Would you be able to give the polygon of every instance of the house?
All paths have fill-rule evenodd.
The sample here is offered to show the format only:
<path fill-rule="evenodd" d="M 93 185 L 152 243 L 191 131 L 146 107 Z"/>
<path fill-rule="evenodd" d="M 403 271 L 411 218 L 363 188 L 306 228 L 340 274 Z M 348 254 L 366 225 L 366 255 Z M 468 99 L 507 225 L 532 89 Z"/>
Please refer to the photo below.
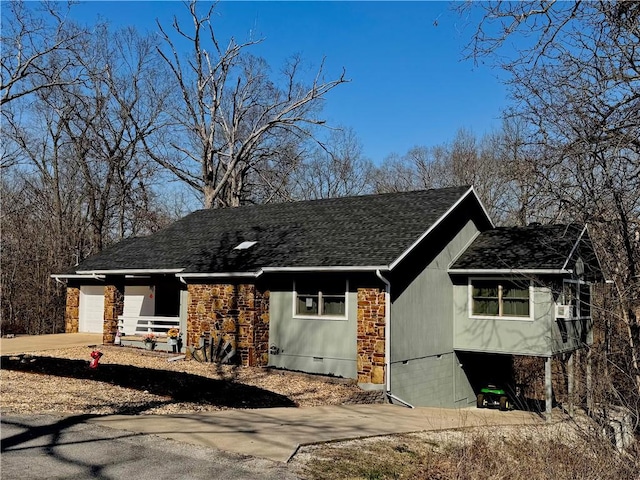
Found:
<path fill-rule="evenodd" d="M 104 343 L 114 342 L 119 329 L 126 337 L 152 329 L 160 333 L 175 325 L 184 332 L 185 348 L 200 345 L 207 332 L 243 365 L 262 365 L 356 379 L 363 389 L 384 390 L 393 401 L 415 405 L 461 407 L 475 403 L 483 372 L 498 370 L 510 355 L 532 355 L 548 358 L 587 346 L 592 340 L 589 300 L 590 285 L 602 276 L 586 229 L 572 225 L 495 228 L 472 186 L 199 211 L 150 236 L 125 240 L 85 260 L 70 273 L 53 276 L 67 283 L 66 330 L 103 332 Z"/>

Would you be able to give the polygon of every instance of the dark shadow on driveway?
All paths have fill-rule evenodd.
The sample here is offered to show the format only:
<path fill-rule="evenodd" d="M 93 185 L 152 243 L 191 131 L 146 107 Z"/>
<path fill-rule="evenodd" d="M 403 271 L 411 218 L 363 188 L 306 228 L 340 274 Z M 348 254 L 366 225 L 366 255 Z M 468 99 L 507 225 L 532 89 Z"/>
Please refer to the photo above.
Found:
<path fill-rule="evenodd" d="M 20 423 L 4 418 L 0 421 L 2 425 L 18 427 L 23 430 L 21 433 L 2 439 L 1 444 L 0 451 L 4 452 L 12 449 L 17 446 L 24 444 L 32 440 L 50 436 L 57 438 L 64 431 L 71 427 L 84 422 L 89 419 L 97 417 L 97 415 L 76 415 L 74 416 L 64 417 L 52 423 L 47 423 L 43 425 L 35 426 L 24 423 Z"/>
<path fill-rule="evenodd" d="M 227 380 L 219 380 L 191 374 L 166 370 L 149 369 L 132 366 L 103 364 L 97 369 L 89 369 L 87 361 L 41 356 L 35 356 L 24 362 L 17 357 L 1 356 L 2 369 L 95 381 L 148 392 L 157 395 L 171 397 L 174 401 L 185 402 L 192 402 L 230 408 L 250 408 L 295 407 L 296 403 L 287 397 L 264 389 Z"/>

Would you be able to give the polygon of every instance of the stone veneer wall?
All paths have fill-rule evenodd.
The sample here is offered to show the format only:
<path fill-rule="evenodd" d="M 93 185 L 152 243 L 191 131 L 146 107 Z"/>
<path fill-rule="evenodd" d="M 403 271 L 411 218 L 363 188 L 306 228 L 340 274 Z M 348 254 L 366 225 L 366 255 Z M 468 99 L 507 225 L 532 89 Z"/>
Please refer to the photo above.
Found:
<path fill-rule="evenodd" d="M 357 374 L 359 383 L 376 384 L 385 384 L 385 291 L 377 288 L 358 288 L 357 293 Z"/>
<path fill-rule="evenodd" d="M 258 365 L 266 365 L 268 360 L 268 334 L 269 326 L 268 303 L 269 293 L 259 291 L 254 284 L 188 284 L 189 299 L 187 311 L 187 346 L 197 346 L 202 332 L 211 332 L 213 342 L 217 342 L 220 337 L 225 342 L 230 342 L 236 350 L 239 361 L 243 366 Z"/>
<path fill-rule="evenodd" d="M 123 314 L 124 306 L 124 287 L 115 285 L 105 285 L 104 295 L 105 299 L 104 304 L 103 335 L 103 343 L 106 344 L 114 342 L 118 326 L 118 316 Z"/>
<path fill-rule="evenodd" d="M 257 290 L 259 294 L 256 299 L 256 315 L 254 327 L 254 341 L 256 364 L 262 366 L 267 366 L 269 359 L 269 338 L 270 316 L 269 312 L 270 302 L 270 291 L 261 291 Z"/>
<path fill-rule="evenodd" d="M 237 286 L 237 305 L 238 305 L 238 344 L 237 349 L 241 364 L 245 366 L 266 365 L 268 361 L 268 302 L 265 304 L 265 293 L 259 291 L 254 284 L 241 284 Z M 265 305 L 267 309 L 266 318 L 264 314 Z M 268 291 L 266 297 L 268 299 Z"/>
<path fill-rule="evenodd" d="M 66 293 L 65 323 L 65 333 L 78 333 L 79 329 L 79 303 L 80 289 L 76 287 L 68 287 Z"/>

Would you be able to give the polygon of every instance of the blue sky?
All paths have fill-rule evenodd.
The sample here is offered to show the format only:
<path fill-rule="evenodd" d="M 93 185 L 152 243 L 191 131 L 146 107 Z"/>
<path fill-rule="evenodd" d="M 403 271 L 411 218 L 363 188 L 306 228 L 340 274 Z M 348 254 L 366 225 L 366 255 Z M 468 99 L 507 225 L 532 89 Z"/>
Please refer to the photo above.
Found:
<path fill-rule="evenodd" d="M 498 78 L 499 72 L 462 59 L 462 51 L 473 31 L 473 18 L 460 18 L 447 2 L 273 2 L 223 1 L 217 6 L 214 27 L 223 40 L 233 35 L 238 42 L 252 35 L 265 41 L 251 49 L 252 54 L 264 56 L 275 70 L 292 54 L 300 54 L 308 63 L 317 67 L 324 57 L 328 76 L 338 76 L 344 67 L 351 82 L 336 89 L 327 96 L 324 115 L 329 124 L 352 127 L 362 142 L 365 155 L 377 163 L 393 152 L 401 154 L 416 145 L 434 145 L 451 140 L 459 128 L 468 128 L 480 136 L 500 126 L 500 113 L 507 103 L 507 90 Z M 134 25 L 142 31 L 156 31 L 155 19 L 169 27 L 174 14 L 188 22 L 183 3 L 171 1 L 113 2 L 89 1 L 74 7 L 74 18 L 92 24 L 99 16 L 116 26 Z"/>

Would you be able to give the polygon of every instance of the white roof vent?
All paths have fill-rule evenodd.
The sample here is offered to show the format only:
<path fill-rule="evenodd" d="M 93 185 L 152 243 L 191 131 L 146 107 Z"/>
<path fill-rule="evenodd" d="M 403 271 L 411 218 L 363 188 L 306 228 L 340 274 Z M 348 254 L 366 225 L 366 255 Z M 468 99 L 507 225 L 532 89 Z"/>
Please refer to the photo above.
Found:
<path fill-rule="evenodd" d="M 246 250 L 250 248 L 256 244 L 258 242 L 256 241 L 244 241 L 241 243 L 235 247 L 234 246 L 234 250 Z"/>

